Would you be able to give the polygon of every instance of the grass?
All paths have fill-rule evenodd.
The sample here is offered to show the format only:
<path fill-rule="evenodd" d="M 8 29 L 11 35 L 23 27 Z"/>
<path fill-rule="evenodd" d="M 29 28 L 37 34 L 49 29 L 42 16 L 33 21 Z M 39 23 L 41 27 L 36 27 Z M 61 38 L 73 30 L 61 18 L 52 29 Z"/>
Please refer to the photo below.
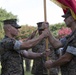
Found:
<path fill-rule="evenodd" d="M 29 72 L 25 72 L 25 75 L 32 75 L 30 71 Z"/>
<path fill-rule="evenodd" d="M 24 63 L 24 74 L 27 75 L 32 75 L 31 72 L 32 71 L 26 71 L 26 65 Z M 31 62 L 30 66 L 32 67 L 33 60 L 31 60 Z M 25 61 L 22 62 L 25 63 Z"/>

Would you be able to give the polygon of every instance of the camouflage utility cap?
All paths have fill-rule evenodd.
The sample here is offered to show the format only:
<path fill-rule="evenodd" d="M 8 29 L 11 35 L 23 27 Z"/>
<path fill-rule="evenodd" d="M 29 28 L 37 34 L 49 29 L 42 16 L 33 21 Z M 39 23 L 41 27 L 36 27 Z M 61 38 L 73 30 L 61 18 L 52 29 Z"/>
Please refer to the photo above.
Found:
<path fill-rule="evenodd" d="M 17 19 L 7 19 L 3 21 L 4 25 L 7 25 L 8 24 L 18 29 L 19 28 L 20 28 L 22 27 L 17 24 Z"/>
<path fill-rule="evenodd" d="M 71 14 L 71 13 L 69 9 L 68 9 L 66 13 L 63 15 L 61 16 L 64 17 L 66 19 L 67 18 L 72 15 Z"/>

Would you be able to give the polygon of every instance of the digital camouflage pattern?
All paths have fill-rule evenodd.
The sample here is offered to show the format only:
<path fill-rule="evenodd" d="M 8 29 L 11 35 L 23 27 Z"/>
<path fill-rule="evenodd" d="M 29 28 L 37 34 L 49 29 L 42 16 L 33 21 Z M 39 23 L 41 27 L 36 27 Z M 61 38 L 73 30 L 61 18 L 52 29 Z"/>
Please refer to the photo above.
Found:
<path fill-rule="evenodd" d="M 76 75 L 76 56 L 73 56 L 73 59 L 68 63 L 62 66 L 61 67 L 61 71 L 62 75 Z M 73 41 L 70 42 L 69 45 L 70 46 L 76 47 L 76 35 L 74 39 L 73 40 Z M 70 37 L 66 38 L 68 37 L 65 38 L 68 39 Z"/>
<path fill-rule="evenodd" d="M 21 64 L 23 64 L 21 55 L 20 55 L 13 49 L 15 41 L 16 40 L 11 39 L 7 37 L 5 37 L 1 42 L 1 47 L 4 49 L 1 55 L 1 64 L 2 68 L 1 71 L 1 75 L 24 75 L 23 72 L 23 65 Z"/>
<path fill-rule="evenodd" d="M 41 75 L 46 74 L 47 75 L 47 70 L 45 69 L 43 63 L 47 60 L 45 59 L 47 58 L 44 57 L 40 58 L 34 59 L 32 70 L 32 74 L 37 75 Z M 32 51 L 38 53 L 44 52 L 46 48 L 45 49 L 46 45 L 45 40 L 44 38 L 41 42 L 32 48 Z M 50 75 L 58 75 L 58 72 L 56 68 L 52 68 L 50 71 Z M 54 61 L 55 59 L 55 55 L 53 51 L 54 50 L 51 50 L 51 54 L 50 54 L 49 58 Z M 49 47 L 50 47 L 50 46 L 49 45 Z"/>

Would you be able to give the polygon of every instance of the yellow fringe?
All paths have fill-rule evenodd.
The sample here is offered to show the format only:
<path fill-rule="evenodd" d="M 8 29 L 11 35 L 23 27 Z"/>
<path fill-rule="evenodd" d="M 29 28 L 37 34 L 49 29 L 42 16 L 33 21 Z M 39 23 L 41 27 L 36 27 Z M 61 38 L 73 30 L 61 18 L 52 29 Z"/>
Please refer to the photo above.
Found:
<path fill-rule="evenodd" d="M 74 19 L 76 20 L 76 15 L 72 10 L 72 9 L 67 6 L 66 6 L 62 4 L 56 0 L 49 0 L 55 3 L 57 5 L 65 10 L 68 8 L 69 8 Z"/>

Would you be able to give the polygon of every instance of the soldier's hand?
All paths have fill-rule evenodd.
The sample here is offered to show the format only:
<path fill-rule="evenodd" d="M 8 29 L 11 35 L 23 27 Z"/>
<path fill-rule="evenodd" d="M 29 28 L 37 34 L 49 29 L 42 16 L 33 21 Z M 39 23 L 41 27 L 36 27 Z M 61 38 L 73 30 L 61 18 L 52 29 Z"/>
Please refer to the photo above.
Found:
<path fill-rule="evenodd" d="M 44 22 L 43 21 L 42 26 L 44 26 L 44 30 L 45 29 L 49 28 L 49 23 L 48 22 Z"/>
<path fill-rule="evenodd" d="M 50 34 L 49 29 L 45 29 L 42 33 L 42 34 L 44 37 L 48 37 Z"/>
<path fill-rule="evenodd" d="M 42 56 L 45 56 L 46 57 L 50 55 L 51 53 L 50 49 L 46 49 L 42 54 Z"/>
<path fill-rule="evenodd" d="M 45 68 L 49 68 L 47 69 L 51 68 L 52 62 L 53 61 L 49 60 L 44 63 Z"/>

